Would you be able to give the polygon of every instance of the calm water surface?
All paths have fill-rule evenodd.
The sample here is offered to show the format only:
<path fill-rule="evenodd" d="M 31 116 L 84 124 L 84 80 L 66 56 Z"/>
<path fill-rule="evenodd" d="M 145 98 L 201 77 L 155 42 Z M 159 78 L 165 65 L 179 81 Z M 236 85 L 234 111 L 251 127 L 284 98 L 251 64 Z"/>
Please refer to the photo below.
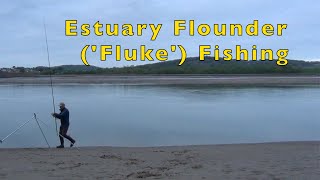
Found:
<path fill-rule="evenodd" d="M 172 145 L 233 143 L 245 143 L 275 141 L 289 141 L 320 140 L 320 87 L 261 87 L 257 88 L 186 86 L 144 86 L 122 85 L 61 85 L 54 87 L 56 102 L 64 101 L 69 109 L 71 117 L 71 125 L 69 134 L 77 140 L 78 146 L 149 146 Z M 55 125 L 50 113 L 53 111 L 50 86 L 30 85 L 25 86 L 9 85 L 0 87 L 0 123 L 0 139 L 4 137 L 24 122 L 30 119 L 35 112 L 42 122 L 42 127 L 49 140 L 51 146 L 55 146 L 59 143 L 55 133 Z M 21 131 L 7 139 L 4 143 L 0 144 L 0 148 L 9 147 L 45 147 L 46 145 L 35 122 L 31 121 Z"/>

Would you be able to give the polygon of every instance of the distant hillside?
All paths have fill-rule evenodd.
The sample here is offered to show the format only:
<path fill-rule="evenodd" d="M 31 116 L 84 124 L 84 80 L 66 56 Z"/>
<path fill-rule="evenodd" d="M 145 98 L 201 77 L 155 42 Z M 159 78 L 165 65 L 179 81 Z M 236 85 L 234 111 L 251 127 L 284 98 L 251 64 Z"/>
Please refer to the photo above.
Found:
<path fill-rule="evenodd" d="M 310 62 L 294 60 L 290 60 L 288 66 L 278 66 L 275 61 L 234 61 L 236 60 L 228 61 L 214 61 L 212 57 L 208 57 L 203 61 L 199 61 L 199 57 L 194 57 L 190 58 L 187 58 L 185 62 L 182 66 L 178 66 L 180 60 L 175 60 L 156 63 L 137 66 L 126 67 L 118 68 L 112 68 L 104 69 L 102 73 L 115 74 L 255 74 L 278 73 L 311 73 L 313 74 L 320 73 L 320 62 Z"/>
<path fill-rule="evenodd" d="M 290 73 L 301 74 L 320 74 L 320 62 L 309 62 L 297 60 L 290 60 L 288 66 L 278 66 L 275 61 L 222 61 L 224 60 L 214 61 L 212 57 L 206 57 L 205 61 L 200 61 L 198 57 L 192 57 L 186 59 L 185 63 L 181 66 L 178 66 L 180 60 L 174 60 L 150 64 L 117 68 L 102 68 L 94 66 L 74 65 L 67 65 L 52 67 L 51 72 L 56 75 L 63 74 L 277 74 L 282 73 L 286 74 Z M 5 72 L 0 72 L 0 77 L 36 75 L 48 75 L 50 72 L 48 67 L 38 66 L 40 67 L 30 68 L 16 67 L 10 70 Z"/>

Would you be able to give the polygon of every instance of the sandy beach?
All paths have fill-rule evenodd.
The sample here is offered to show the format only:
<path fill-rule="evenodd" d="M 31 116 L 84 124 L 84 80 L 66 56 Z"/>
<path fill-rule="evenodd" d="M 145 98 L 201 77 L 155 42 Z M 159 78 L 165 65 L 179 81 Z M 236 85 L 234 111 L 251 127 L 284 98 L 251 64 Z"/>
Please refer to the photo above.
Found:
<path fill-rule="evenodd" d="M 320 85 L 320 76 L 312 75 L 242 75 L 144 75 L 138 76 L 130 75 L 132 76 L 124 75 L 80 75 L 58 76 L 54 75 L 53 78 L 53 83 L 56 84 L 132 84 L 155 85 L 241 85 L 264 86 L 291 85 Z M 34 77 L 22 77 L 4 78 L 0 78 L 0 84 L 49 84 L 50 80 L 49 76 L 38 76 Z"/>
<path fill-rule="evenodd" d="M 137 148 L 115 147 L 92 147 L 56 149 L 0 149 L 0 179 L 113 179 L 220 179 L 290 179 L 301 179 L 315 180 L 320 178 L 320 158 L 319 154 L 320 142 L 283 142 L 281 143 L 243 144 L 227 145 L 212 145 L 190 146 Z"/>

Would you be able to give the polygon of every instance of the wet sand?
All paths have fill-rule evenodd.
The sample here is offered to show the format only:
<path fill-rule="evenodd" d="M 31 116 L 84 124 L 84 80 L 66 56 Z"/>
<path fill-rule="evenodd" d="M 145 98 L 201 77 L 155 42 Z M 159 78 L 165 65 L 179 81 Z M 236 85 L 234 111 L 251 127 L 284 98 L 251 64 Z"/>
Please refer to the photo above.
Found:
<path fill-rule="evenodd" d="M 71 75 L 67 76 L 53 76 L 53 83 L 56 84 L 121 84 L 164 85 L 250 85 L 257 86 L 294 85 L 320 85 L 320 76 L 312 75 L 308 76 L 302 75 L 292 75 L 288 76 L 278 75 L 151 75 L 133 76 L 123 75 L 125 76 L 117 75 Z M 49 76 L 39 76 L 35 77 L 24 77 L 4 78 L 0 78 L 0 84 L 50 84 L 50 80 Z"/>
<path fill-rule="evenodd" d="M 316 180 L 320 178 L 320 142 L 283 142 L 281 143 L 243 144 L 223 145 L 184 146 L 168 147 L 131 148 L 119 147 L 94 147 L 55 149 L 0 149 L 0 179 L 69 179 L 175 179 L 180 179 L 182 180 L 191 179 L 270 179 L 274 180 L 281 179 L 300 179 Z"/>

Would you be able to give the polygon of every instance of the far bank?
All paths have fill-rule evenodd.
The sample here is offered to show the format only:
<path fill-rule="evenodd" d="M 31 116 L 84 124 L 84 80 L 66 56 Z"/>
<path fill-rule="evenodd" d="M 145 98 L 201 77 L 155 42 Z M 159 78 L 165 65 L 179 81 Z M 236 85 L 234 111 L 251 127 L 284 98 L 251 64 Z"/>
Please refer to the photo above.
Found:
<path fill-rule="evenodd" d="M 320 75 L 53 75 L 53 83 L 56 84 L 121 84 L 148 85 L 211 85 L 234 86 L 242 85 L 245 86 L 280 86 L 303 85 L 313 85 L 320 86 Z M 40 84 L 44 85 L 46 84 L 50 84 L 50 77 L 44 75 L 38 76 L 22 77 L 0 78 L 0 84 L 4 85 L 9 84 Z"/>

